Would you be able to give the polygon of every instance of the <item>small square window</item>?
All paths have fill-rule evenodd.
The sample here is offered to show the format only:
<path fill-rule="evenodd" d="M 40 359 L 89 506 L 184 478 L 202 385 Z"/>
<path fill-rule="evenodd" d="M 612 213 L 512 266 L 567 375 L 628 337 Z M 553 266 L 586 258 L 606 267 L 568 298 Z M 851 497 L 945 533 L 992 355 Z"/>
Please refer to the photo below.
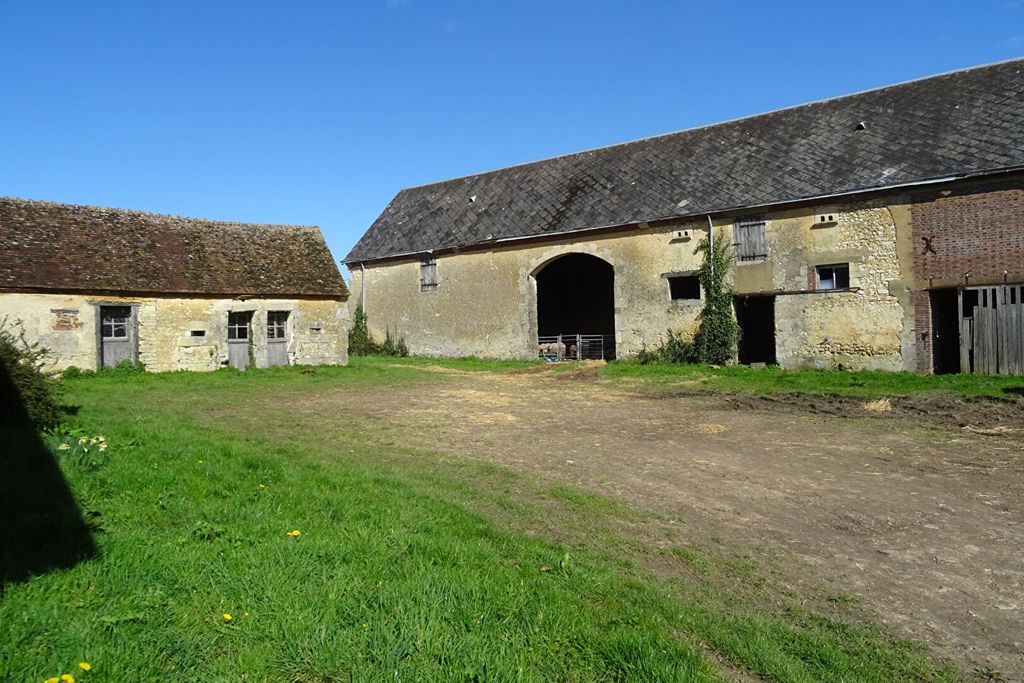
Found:
<path fill-rule="evenodd" d="M 284 340 L 286 336 L 287 322 L 289 314 L 287 311 L 271 311 L 267 313 L 267 336 L 268 340 Z"/>
<path fill-rule="evenodd" d="M 672 300 L 700 300 L 701 296 L 701 291 L 699 279 L 696 275 L 679 275 L 677 276 L 668 276 L 667 278 L 669 285 L 670 296 Z"/>
<path fill-rule="evenodd" d="M 249 328 L 252 316 L 252 312 L 230 312 L 228 319 L 228 339 L 231 341 L 244 341 L 249 339 Z"/>
<path fill-rule="evenodd" d="M 850 287 L 849 264 L 834 264 L 834 265 L 816 266 L 818 290 L 839 289 L 845 289 Z"/>

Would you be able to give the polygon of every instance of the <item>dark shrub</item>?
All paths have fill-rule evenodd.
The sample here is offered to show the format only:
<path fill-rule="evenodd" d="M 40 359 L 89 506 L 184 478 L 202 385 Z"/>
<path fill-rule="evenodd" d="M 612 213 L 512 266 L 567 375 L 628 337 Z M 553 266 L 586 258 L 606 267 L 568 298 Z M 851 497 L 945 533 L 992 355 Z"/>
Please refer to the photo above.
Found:
<path fill-rule="evenodd" d="M 63 411 L 60 405 L 61 386 L 55 377 L 41 368 L 48 352 L 37 345 L 26 341 L 20 324 L 11 325 L 5 320 L 0 321 L 0 361 L 11 381 L 17 396 L 3 397 L 3 407 L 5 411 L 15 411 L 21 405 L 33 425 L 40 430 L 55 427 L 61 420 Z"/>

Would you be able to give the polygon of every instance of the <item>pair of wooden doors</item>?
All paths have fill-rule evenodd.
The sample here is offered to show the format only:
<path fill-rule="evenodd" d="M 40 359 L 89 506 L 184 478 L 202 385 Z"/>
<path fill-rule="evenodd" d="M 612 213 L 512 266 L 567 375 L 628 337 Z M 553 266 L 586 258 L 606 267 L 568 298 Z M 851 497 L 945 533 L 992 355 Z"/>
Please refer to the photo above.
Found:
<path fill-rule="evenodd" d="M 255 351 L 252 331 L 253 311 L 229 312 L 228 327 L 228 356 L 229 366 L 245 371 L 254 361 Z M 289 315 L 287 311 L 272 311 L 267 313 L 267 330 L 266 337 L 268 365 L 288 365 L 287 340 L 287 325 Z"/>

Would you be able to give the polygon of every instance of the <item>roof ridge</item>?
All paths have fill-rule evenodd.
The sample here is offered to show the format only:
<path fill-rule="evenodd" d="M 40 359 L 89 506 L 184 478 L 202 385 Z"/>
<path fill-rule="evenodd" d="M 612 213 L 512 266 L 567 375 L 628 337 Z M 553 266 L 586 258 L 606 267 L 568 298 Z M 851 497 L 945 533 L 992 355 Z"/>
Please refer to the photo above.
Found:
<path fill-rule="evenodd" d="M 0 195 L 0 202 L 10 202 L 25 205 L 31 205 L 48 206 L 69 209 L 83 209 L 93 211 L 112 212 L 147 218 L 170 219 L 181 221 L 241 227 L 274 228 L 300 229 L 321 231 L 320 226 L 314 225 L 259 223 L 203 218 L 173 214 L 150 212 L 136 209 L 80 204 Z"/>
<path fill-rule="evenodd" d="M 560 159 L 566 159 L 577 156 L 701 130 L 709 129 L 798 109 L 851 98 L 871 93 L 899 88 L 920 82 L 934 80 L 968 72 L 1019 62 L 1024 66 L 1024 57 L 1015 57 L 1009 59 L 961 68 L 919 77 L 849 93 L 837 95 L 734 118 L 629 140 L 541 158 L 507 165 L 487 170 L 404 187 L 399 192 L 433 186 L 461 180 L 489 175 L 503 171 L 530 166 Z"/>

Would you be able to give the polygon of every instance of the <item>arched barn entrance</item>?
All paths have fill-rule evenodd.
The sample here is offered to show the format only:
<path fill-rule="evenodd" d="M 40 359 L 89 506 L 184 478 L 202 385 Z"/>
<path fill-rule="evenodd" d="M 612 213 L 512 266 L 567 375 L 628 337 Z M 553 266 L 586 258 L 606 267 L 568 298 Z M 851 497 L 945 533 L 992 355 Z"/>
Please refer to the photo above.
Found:
<path fill-rule="evenodd" d="M 572 253 L 557 258 L 548 263 L 535 275 L 537 288 L 538 355 L 549 360 L 576 359 L 615 359 L 614 267 L 598 257 L 581 253 Z"/>

